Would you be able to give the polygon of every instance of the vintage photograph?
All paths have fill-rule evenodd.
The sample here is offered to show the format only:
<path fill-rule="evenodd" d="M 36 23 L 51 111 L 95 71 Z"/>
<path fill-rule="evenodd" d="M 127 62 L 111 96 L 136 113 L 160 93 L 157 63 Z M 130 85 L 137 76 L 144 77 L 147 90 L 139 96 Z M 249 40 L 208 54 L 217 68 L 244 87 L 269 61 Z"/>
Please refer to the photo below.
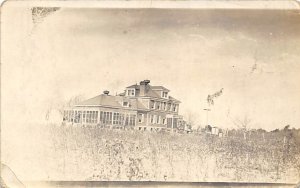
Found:
<path fill-rule="evenodd" d="M 140 187 L 153 185 L 157 187 L 167 185 L 215 187 L 255 187 L 297 187 L 300 179 L 300 12 L 296 10 L 254 10 L 198 9 L 94 8 L 51 6 L 18 6 L 7 3 L 2 6 L 1 15 L 1 187 L 85 187 L 133 185 Z"/>

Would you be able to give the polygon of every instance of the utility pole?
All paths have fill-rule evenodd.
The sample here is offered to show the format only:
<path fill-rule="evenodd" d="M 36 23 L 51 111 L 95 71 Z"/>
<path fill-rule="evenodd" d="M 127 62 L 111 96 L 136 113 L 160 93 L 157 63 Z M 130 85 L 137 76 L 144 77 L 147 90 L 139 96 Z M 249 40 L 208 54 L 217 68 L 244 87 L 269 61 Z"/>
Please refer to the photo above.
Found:
<path fill-rule="evenodd" d="M 208 125 L 208 112 L 212 109 L 207 108 L 206 109 L 202 109 L 206 111 L 206 125 Z"/>

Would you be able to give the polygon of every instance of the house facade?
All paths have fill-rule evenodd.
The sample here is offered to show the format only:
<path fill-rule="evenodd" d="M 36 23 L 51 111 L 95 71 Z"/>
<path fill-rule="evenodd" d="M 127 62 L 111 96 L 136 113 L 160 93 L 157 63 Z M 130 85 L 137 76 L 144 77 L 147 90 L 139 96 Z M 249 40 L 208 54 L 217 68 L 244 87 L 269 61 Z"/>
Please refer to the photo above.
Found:
<path fill-rule="evenodd" d="M 162 86 L 150 86 L 150 80 L 143 80 L 138 84 L 132 85 L 125 88 L 124 92 L 118 95 L 109 95 L 109 91 L 104 91 L 102 94 L 90 99 L 84 101 L 64 111 L 64 117 L 63 119 L 65 124 L 93 126 L 98 126 L 102 128 L 125 129 L 131 129 L 157 131 L 163 130 L 172 131 L 176 131 L 180 129 L 185 125 L 182 116 L 178 115 L 180 101 L 170 96 L 170 90 Z"/>

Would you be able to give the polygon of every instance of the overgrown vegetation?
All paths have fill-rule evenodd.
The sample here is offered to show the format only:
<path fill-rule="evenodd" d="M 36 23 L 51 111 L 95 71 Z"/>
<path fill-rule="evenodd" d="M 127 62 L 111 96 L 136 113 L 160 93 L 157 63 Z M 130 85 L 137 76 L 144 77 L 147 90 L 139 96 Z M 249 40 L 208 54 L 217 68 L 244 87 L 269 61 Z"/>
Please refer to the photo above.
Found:
<path fill-rule="evenodd" d="M 258 130 L 248 134 L 247 139 L 244 139 L 243 132 L 236 130 L 230 131 L 227 137 L 218 137 L 206 134 L 183 134 L 142 132 L 136 131 L 113 130 L 87 127 L 66 127 L 48 126 L 49 131 L 47 132 L 50 142 L 48 150 L 48 162 L 45 166 L 48 170 L 49 176 L 53 179 L 76 180 L 127 180 L 186 181 L 228 181 L 251 182 L 285 182 L 296 183 L 300 178 L 300 137 L 299 130 L 286 128 L 287 129 L 270 132 Z"/>

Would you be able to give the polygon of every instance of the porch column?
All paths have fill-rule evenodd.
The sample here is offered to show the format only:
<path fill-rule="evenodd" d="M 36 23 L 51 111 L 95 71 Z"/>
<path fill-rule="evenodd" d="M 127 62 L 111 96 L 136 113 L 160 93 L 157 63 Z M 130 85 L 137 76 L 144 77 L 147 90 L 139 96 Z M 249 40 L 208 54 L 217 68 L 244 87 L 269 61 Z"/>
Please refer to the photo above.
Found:
<path fill-rule="evenodd" d="M 115 114 L 114 116 L 115 112 L 112 112 L 112 116 L 110 128 L 112 129 L 114 125 L 114 118 Z"/>
<path fill-rule="evenodd" d="M 147 113 L 146 120 L 146 126 L 150 125 L 149 124 L 149 113 Z"/>
<path fill-rule="evenodd" d="M 134 130 L 137 126 L 138 122 L 138 112 L 136 111 L 135 119 L 135 123 Z"/>
<path fill-rule="evenodd" d="M 100 109 L 98 109 L 98 113 L 97 124 L 100 123 Z"/>
<path fill-rule="evenodd" d="M 74 123 L 75 117 L 75 110 L 72 110 L 72 125 Z"/>

